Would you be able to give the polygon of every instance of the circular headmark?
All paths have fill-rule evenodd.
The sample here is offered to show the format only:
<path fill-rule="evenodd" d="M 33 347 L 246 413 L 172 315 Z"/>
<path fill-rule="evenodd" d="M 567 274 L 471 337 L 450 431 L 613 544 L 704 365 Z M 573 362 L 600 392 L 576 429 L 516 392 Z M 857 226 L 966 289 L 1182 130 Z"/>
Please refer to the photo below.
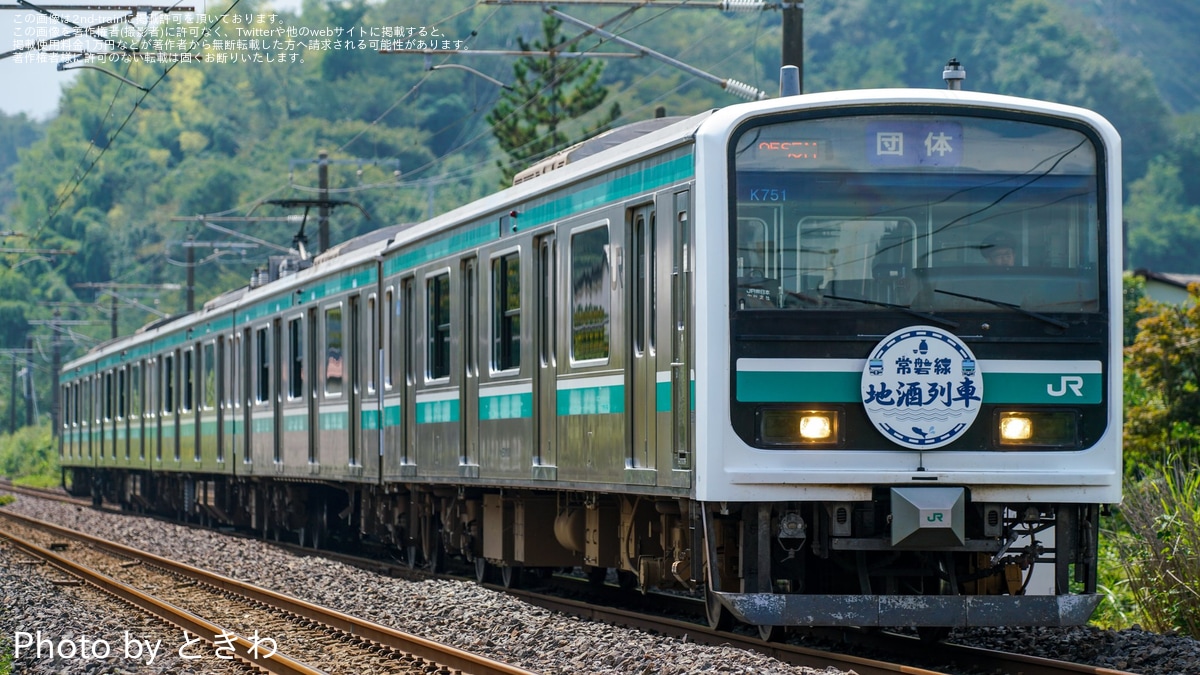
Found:
<path fill-rule="evenodd" d="M 955 336 L 937 327 L 915 326 L 896 331 L 882 340 L 873 350 L 864 369 L 861 381 L 862 402 L 869 418 L 876 428 L 896 444 L 913 449 L 937 448 L 957 440 L 974 423 L 983 399 L 983 380 L 972 351 Z"/>

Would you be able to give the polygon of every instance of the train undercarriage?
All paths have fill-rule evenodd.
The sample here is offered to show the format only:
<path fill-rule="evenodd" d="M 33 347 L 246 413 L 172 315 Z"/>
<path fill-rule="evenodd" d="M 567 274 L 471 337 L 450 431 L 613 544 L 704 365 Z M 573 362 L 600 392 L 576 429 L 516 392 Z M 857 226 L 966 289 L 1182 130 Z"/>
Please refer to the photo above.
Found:
<path fill-rule="evenodd" d="M 575 567 L 600 584 L 613 573 L 624 589 L 682 589 L 704 595 L 710 625 L 727 629 L 735 620 L 758 626 L 763 638 L 775 638 L 788 625 L 952 627 L 974 625 L 1067 625 L 1085 622 L 1100 598 L 1096 594 L 1097 506 L 1072 504 L 1012 505 L 970 503 L 965 490 L 928 493 L 879 488 L 870 502 L 700 503 L 688 499 L 601 493 L 396 483 L 356 484 L 137 471 L 74 468 L 69 490 L 137 512 L 153 513 L 213 527 L 230 527 L 309 547 L 371 548 L 421 568 L 441 571 L 451 565 L 473 566 L 478 580 L 518 586 L 524 576 Z M 1052 570 L 1052 590 L 1047 595 L 1028 592 L 1034 569 Z M 944 505 L 928 503 L 929 495 L 950 500 Z"/>

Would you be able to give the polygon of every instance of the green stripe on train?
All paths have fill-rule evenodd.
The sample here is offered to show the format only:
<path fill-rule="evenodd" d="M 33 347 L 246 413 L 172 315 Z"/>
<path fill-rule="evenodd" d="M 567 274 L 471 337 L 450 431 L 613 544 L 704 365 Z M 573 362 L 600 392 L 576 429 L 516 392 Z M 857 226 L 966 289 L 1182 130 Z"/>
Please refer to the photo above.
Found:
<path fill-rule="evenodd" d="M 460 402 L 456 399 L 425 402 L 418 402 L 416 406 L 416 424 L 447 423 L 458 422 L 460 418 Z"/>
<path fill-rule="evenodd" d="M 602 386 L 584 387 L 557 391 L 557 414 L 561 416 L 599 414 L 616 414 L 625 413 L 625 385 L 614 385 L 610 386 Z"/>
<path fill-rule="evenodd" d="M 532 418 L 533 414 L 533 398 L 530 392 L 488 396 L 481 396 L 479 403 L 479 420 L 494 420 Z"/>

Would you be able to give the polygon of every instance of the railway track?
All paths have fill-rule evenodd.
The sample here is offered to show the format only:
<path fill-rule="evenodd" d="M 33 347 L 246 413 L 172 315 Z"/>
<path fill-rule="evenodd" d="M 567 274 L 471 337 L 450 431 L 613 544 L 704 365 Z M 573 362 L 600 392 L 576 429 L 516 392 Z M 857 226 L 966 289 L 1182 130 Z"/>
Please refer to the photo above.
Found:
<path fill-rule="evenodd" d="M 556 593 L 511 589 L 488 585 L 496 590 L 510 593 L 533 605 L 591 620 L 682 638 L 702 644 L 727 645 L 764 654 L 786 663 L 811 667 L 832 667 L 865 675 L 900 673 L 911 675 L 931 675 L 969 672 L 973 673 L 1037 675 L 1132 675 L 1117 670 L 950 644 L 931 644 L 909 637 L 880 632 L 839 630 L 806 631 L 822 648 L 779 642 L 768 643 L 750 635 L 711 630 L 705 625 L 685 620 L 650 615 L 640 610 L 634 611 L 597 605 L 594 594 L 580 601 L 566 598 Z M 402 565 L 321 550 L 322 555 L 378 573 L 411 578 L 424 576 Z M 692 614 L 703 617 L 703 608 L 698 605 L 689 611 L 687 598 L 668 596 L 661 601 L 653 600 L 649 604 L 684 607 L 677 615 Z M 55 491 L 50 498 L 79 505 L 86 504 Z M 286 544 L 276 544 L 311 556 L 313 549 Z M 869 653 L 874 657 L 846 655 L 838 651 Z M 23 494 L 45 496 L 41 491 L 22 489 Z M 11 489 L 1 484 L 0 489 Z"/>
<path fill-rule="evenodd" d="M 414 636 L 141 551 L 19 515 L 0 511 L 0 534 L 30 557 L 47 563 L 163 619 L 209 645 L 209 654 L 219 658 L 231 657 L 279 675 L 307 675 L 330 672 L 431 673 L 462 673 L 472 675 L 531 675 L 529 671 Z"/>

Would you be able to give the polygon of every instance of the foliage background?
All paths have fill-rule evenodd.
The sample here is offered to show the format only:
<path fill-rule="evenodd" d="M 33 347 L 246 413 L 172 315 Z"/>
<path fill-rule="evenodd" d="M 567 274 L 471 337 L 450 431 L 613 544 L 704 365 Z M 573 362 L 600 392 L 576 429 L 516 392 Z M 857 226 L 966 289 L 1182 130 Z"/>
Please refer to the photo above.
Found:
<path fill-rule="evenodd" d="M 0 254 L 0 347 L 22 347 L 31 321 L 50 319 L 56 308 L 64 319 L 96 322 L 71 330 L 64 343 L 68 358 L 108 336 L 108 298 L 80 283 L 179 284 L 184 278 L 185 241 L 191 237 L 208 247 L 237 238 L 202 226 L 196 215 L 284 217 L 289 211 L 261 203 L 267 199 L 315 197 L 317 152 L 329 152 L 332 197 L 360 203 L 371 219 L 350 208 L 336 209 L 330 221 L 334 243 L 384 225 L 419 220 L 490 192 L 514 166 L 500 151 L 487 120 L 503 90 L 463 70 L 426 70 L 426 65 L 464 64 L 505 82 L 514 82 L 513 59 L 504 57 L 382 55 L 371 49 L 302 52 L 295 63 L 178 64 L 147 94 L 99 72 L 84 72 L 63 92 L 58 115 L 46 122 L 0 116 L 0 228 L 26 235 L 0 239 L 7 248 L 70 249 L 75 255 Z M 941 69 L 950 56 L 966 64 L 969 88 L 1093 107 L 1113 120 L 1125 137 L 1130 264 L 1184 272 L 1200 251 L 1200 123 L 1190 116 L 1197 103 L 1193 90 L 1149 67 L 1145 51 L 1158 45 L 1127 29 L 1132 17 L 1152 28 L 1200 26 L 1200 10 L 1185 0 L 1114 7 L 1067 0 L 949 0 L 810 0 L 805 7 L 805 91 L 902 86 L 941 87 Z M 779 12 L 741 13 L 649 7 L 614 21 L 614 10 L 571 6 L 570 13 L 720 77 L 733 77 L 773 94 L 777 87 L 781 34 Z M 474 49 L 514 49 L 540 39 L 543 14 L 535 7 L 485 5 L 459 0 L 432 5 L 416 0 L 305 2 L 299 15 L 281 13 L 273 25 L 261 0 L 238 0 L 232 13 L 254 16 L 252 27 L 427 27 Z M 609 89 L 606 101 L 565 131 L 575 143 L 619 105 L 617 124 L 649 118 L 659 106 L 676 116 L 739 102 L 721 89 L 652 59 L 605 59 L 601 83 Z M 197 303 L 240 285 L 274 250 L 196 248 Z M 280 246 L 291 246 L 297 227 L 277 220 L 222 224 Z M 142 84 L 156 82 L 169 66 L 136 62 L 112 67 L 120 76 Z M 183 292 L 159 291 L 134 299 L 169 315 L 184 308 Z M 118 331 L 125 335 L 155 317 L 122 300 L 118 310 Z M 43 399 L 49 335 L 34 330 Z M 572 46 L 595 53 L 628 51 L 591 36 Z M 593 76 L 596 61 L 579 60 L 572 76 Z M 281 56 L 261 48 L 242 51 L 251 56 Z M 1189 53 L 1197 49 L 1181 39 L 1172 43 Z"/>

